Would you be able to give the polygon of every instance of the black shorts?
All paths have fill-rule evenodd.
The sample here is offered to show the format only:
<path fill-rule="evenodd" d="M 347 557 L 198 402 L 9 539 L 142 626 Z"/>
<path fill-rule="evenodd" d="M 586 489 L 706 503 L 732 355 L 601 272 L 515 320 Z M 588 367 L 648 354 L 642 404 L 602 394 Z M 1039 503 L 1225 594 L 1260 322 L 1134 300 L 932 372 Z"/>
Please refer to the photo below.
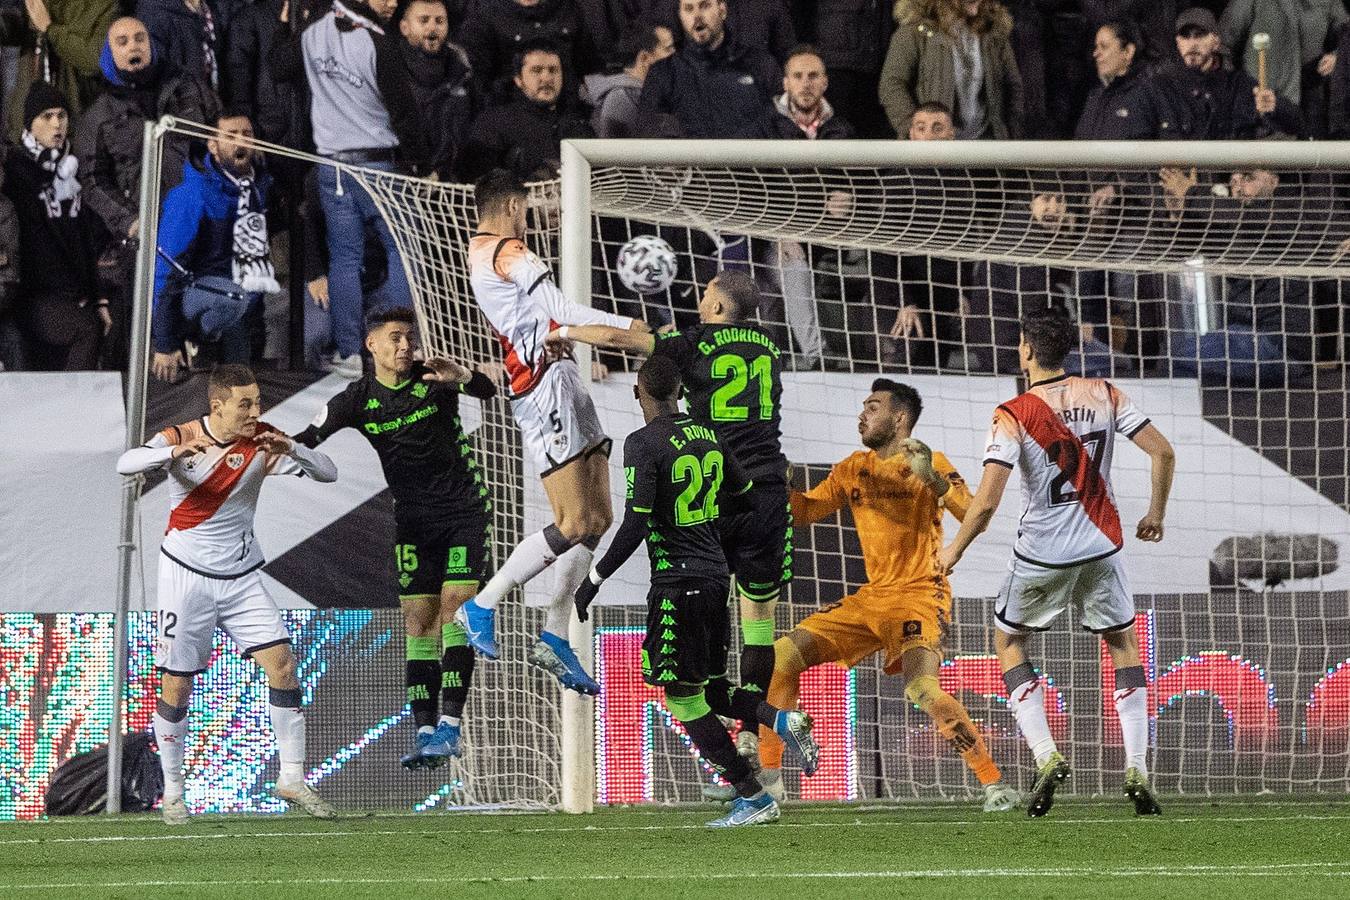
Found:
<path fill-rule="evenodd" d="M 780 587 L 792 580 L 792 519 L 787 484 L 780 480 L 757 482 L 744 497 L 722 499 L 723 510 L 718 520 L 721 541 L 728 565 L 741 591 L 752 598 L 770 599 L 776 596 Z"/>
<path fill-rule="evenodd" d="M 444 516 L 436 521 L 422 520 L 396 523 L 395 561 L 397 590 L 400 598 L 420 596 L 439 596 L 444 584 L 480 583 L 485 580 L 491 528 L 487 514 Z"/>
<path fill-rule="evenodd" d="M 664 687 L 677 683 L 702 686 L 712 677 L 725 676 L 731 635 L 730 624 L 728 582 L 708 579 L 687 579 L 682 581 L 654 582 L 649 590 L 646 633 L 641 654 L 643 680 L 652 686 Z"/>

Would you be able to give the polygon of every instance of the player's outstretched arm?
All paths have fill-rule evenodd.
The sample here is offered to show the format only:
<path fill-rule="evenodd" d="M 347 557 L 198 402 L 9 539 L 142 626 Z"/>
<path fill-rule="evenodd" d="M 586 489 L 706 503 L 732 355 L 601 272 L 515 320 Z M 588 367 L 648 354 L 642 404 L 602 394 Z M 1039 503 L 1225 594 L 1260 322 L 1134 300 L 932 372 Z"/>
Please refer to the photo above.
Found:
<path fill-rule="evenodd" d="M 549 336 L 549 341 L 574 341 L 588 344 L 607 350 L 633 353 L 649 357 L 654 351 L 656 337 L 641 320 L 634 320 L 634 327 L 626 329 L 603 325 L 564 325 L 552 331 Z"/>
<path fill-rule="evenodd" d="M 1157 542 L 1163 539 L 1165 511 L 1174 478 L 1175 466 L 1175 453 L 1171 444 L 1154 425 L 1149 424 L 1132 437 L 1135 444 L 1147 453 L 1151 460 L 1151 493 L 1149 510 L 1137 525 L 1136 537 L 1142 541 Z"/>
<path fill-rule="evenodd" d="M 174 460 L 201 452 L 214 444 L 210 437 L 203 435 L 182 443 L 171 443 L 162 433 L 156 435 L 143 446 L 125 451 L 119 458 L 117 465 L 118 474 L 126 476 L 135 475 L 169 466 Z"/>
<path fill-rule="evenodd" d="M 794 524 L 810 525 L 836 512 L 844 506 L 848 499 L 851 481 L 851 475 L 843 470 L 849 461 L 845 461 L 832 467 L 830 472 L 824 480 L 806 492 L 792 491 L 789 500 Z"/>
<path fill-rule="evenodd" d="M 950 545 L 938 552 L 937 570 L 944 575 L 950 573 L 971 543 L 987 529 L 999 505 L 1012 471 L 1007 465 L 997 462 L 986 462 L 979 487 L 965 515 L 960 529 Z"/>

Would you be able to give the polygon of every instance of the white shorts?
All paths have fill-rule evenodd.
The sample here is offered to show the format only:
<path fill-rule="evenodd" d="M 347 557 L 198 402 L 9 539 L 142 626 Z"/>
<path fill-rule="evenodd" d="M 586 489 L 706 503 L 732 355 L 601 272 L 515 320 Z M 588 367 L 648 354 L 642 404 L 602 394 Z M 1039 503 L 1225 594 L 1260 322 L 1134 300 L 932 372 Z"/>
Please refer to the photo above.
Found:
<path fill-rule="evenodd" d="M 511 400 L 511 409 L 522 436 L 525 451 L 537 466 L 541 475 L 547 475 L 577 458 L 599 450 L 607 453 L 612 442 L 605 434 L 578 367 L 573 360 L 562 360 L 551 365 L 533 389 L 521 396 Z"/>
<path fill-rule="evenodd" d="M 263 586 L 259 569 L 233 579 L 214 578 L 197 573 L 161 553 L 158 578 L 158 629 L 155 644 L 155 665 L 161 670 L 178 675 L 190 675 L 205 671 L 210 661 L 215 627 L 219 624 L 246 656 L 264 648 L 290 642 L 290 636 L 283 623 L 275 602 Z"/>
<path fill-rule="evenodd" d="M 1005 632 L 1014 633 L 1045 630 L 1060 613 L 1071 607 L 1077 609 L 1081 626 L 1091 632 L 1102 633 L 1123 629 L 1134 623 L 1135 607 L 1119 552 L 1105 558 L 1063 568 L 1043 567 L 1015 557 L 1010 562 L 1010 573 L 995 603 L 996 626 Z"/>

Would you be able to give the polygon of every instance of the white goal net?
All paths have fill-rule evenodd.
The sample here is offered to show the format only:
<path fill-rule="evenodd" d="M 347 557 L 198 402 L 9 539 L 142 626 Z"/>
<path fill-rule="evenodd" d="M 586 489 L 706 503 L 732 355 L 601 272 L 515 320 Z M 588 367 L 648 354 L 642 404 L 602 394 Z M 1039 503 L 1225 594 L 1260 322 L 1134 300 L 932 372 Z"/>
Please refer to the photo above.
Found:
<path fill-rule="evenodd" d="M 529 246 L 557 265 L 572 300 L 679 327 L 695 321 L 698 290 L 720 267 L 751 270 L 767 298 L 761 317 L 789 361 L 783 395 L 784 447 L 801 488 L 857 448 L 856 416 L 873 378 L 882 374 L 914 384 L 925 401 L 916 436 L 946 453 L 974 486 L 993 407 L 1017 394 L 1017 318 L 1029 308 L 1063 304 L 1083 328 L 1070 368 L 1112 378 L 1178 447 L 1178 472 L 1162 544 L 1127 543 L 1124 553 L 1136 600 L 1154 720 L 1150 763 L 1162 793 L 1341 792 L 1350 787 L 1350 590 L 1343 278 L 1349 162 L 1331 164 L 1297 147 L 1176 144 L 1123 161 L 1120 148 L 1010 145 L 817 144 L 805 142 L 719 144 L 586 142 L 565 147 L 564 182 L 532 186 Z M 646 587 L 645 561 L 634 559 L 602 592 L 593 645 L 603 696 L 578 707 L 593 727 L 593 754 L 563 756 L 563 709 L 555 684 L 524 663 L 539 613 L 508 599 L 498 617 L 504 659 L 478 665 L 468 713 L 469 759 L 458 774 L 466 802 L 561 804 L 564 781 L 584 784 L 598 802 L 693 800 L 712 779 L 637 675 L 636 648 Z M 802 697 L 828 744 L 821 774 L 788 783 L 809 799 L 967 798 L 976 783 L 873 658 L 849 674 L 830 666 L 809 673 Z M 373 194 L 403 253 L 428 351 L 482 365 L 501 356 L 468 288 L 466 249 L 473 222 L 472 189 L 344 168 Z M 944 685 L 965 700 L 1006 774 L 1026 787 L 1031 761 L 1008 711 L 992 648 L 991 600 L 1006 570 L 1019 502 L 1015 478 L 996 521 L 959 568 Z M 1051 727 L 1076 768 L 1072 791 L 1116 793 L 1124 757 L 1110 701 L 1111 670 L 1099 640 L 1064 622 L 1031 648 L 1051 685 Z M 484 404 L 473 435 L 493 492 L 496 560 L 550 516 L 537 480 L 523 463 L 514 424 L 502 399 Z M 794 583 L 780 607 L 779 633 L 862 582 L 862 561 L 848 513 L 795 532 Z M 591 391 L 615 448 L 611 470 L 616 512 L 621 510 L 621 440 L 641 422 L 631 389 L 635 360 L 599 355 L 608 372 Z M 619 247 L 637 234 L 658 234 L 677 252 L 680 273 L 668 291 L 642 297 L 625 288 L 613 270 Z M 1150 489 L 1146 456 L 1122 447 L 1111 475 L 1125 523 L 1141 517 Z"/>

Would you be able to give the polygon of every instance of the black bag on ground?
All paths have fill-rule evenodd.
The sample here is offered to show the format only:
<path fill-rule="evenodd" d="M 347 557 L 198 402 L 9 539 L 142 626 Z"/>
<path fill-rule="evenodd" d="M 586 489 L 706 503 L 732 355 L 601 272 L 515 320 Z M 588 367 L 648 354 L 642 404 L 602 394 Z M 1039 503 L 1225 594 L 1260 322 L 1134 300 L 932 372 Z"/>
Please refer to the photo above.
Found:
<path fill-rule="evenodd" d="M 105 743 L 88 752 L 72 757 L 60 766 L 53 775 L 46 796 L 45 806 L 47 816 L 96 814 L 106 811 L 108 748 Z M 151 733 L 137 732 L 124 737 L 121 784 L 123 812 L 145 812 L 150 810 L 163 794 L 163 775 Z"/>

